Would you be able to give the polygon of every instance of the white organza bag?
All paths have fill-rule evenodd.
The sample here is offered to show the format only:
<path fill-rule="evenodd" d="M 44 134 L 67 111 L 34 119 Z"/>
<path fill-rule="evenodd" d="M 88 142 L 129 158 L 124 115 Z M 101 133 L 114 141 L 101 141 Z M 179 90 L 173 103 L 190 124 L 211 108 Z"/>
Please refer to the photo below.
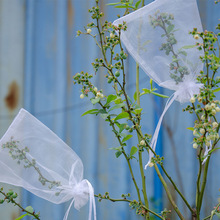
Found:
<path fill-rule="evenodd" d="M 203 69 L 203 65 L 199 57 L 204 54 L 195 47 L 197 41 L 201 43 L 198 36 L 193 36 L 188 33 L 195 28 L 202 32 L 202 27 L 197 5 L 196 0 L 155 0 L 155 1 L 136 11 L 116 20 L 113 24 L 117 26 L 125 21 L 127 25 L 127 30 L 121 32 L 121 39 L 128 51 L 140 65 L 147 75 L 155 81 L 159 86 L 170 89 L 175 91 L 168 101 L 162 114 L 157 126 L 150 146 L 155 150 L 159 131 L 162 121 L 164 115 L 174 100 L 176 100 L 182 103 L 189 101 L 194 94 L 198 94 L 202 84 L 197 83 L 196 78 L 199 72 Z M 146 168 L 154 154 L 150 152 L 149 157 L 149 161 Z"/>
<path fill-rule="evenodd" d="M 53 203 L 59 204 L 73 199 L 65 215 L 64 219 L 67 219 L 71 207 L 74 201 L 74 207 L 78 210 L 87 203 L 90 197 L 90 204 L 89 219 L 92 219 L 92 207 L 93 205 L 94 219 L 96 219 L 96 213 L 93 187 L 91 185 L 88 180 L 83 179 L 83 165 L 81 160 L 73 150 L 68 146 L 54 133 L 47 127 L 24 109 L 22 108 L 0 141 L 0 182 L 2 182 L 22 187 L 34 194 Z"/>

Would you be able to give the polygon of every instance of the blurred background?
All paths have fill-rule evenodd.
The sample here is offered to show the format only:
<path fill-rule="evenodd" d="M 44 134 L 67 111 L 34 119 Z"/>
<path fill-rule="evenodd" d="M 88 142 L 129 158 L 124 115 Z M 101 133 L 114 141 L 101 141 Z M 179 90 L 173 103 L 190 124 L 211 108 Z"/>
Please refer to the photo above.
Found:
<path fill-rule="evenodd" d="M 83 161 L 84 167 L 84 177 L 92 183 L 96 194 L 109 192 L 111 197 L 120 198 L 122 194 L 131 193 L 134 199 L 136 195 L 126 162 L 122 157 L 117 159 L 110 147 L 117 147 L 117 143 L 107 123 L 101 118 L 91 115 L 81 117 L 82 113 L 93 107 L 88 99 L 80 99 L 80 86 L 73 85 L 72 78 L 75 73 L 82 71 L 94 72 L 91 64 L 95 58 L 100 57 L 100 52 L 94 41 L 87 36 L 76 37 L 76 30 L 84 30 L 84 26 L 91 21 L 88 9 L 94 6 L 94 0 L 0 0 L 0 132 L 2 136 L 21 107 L 29 111 L 53 131 L 73 149 Z M 179 185 L 180 189 L 193 206 L 196 191 L 195 184 L 198 167 L 196 159 L 196 151 L 192 147 L 192 132 L 185 128 L 193 126 L 194 118 L 187 113 L 181 112 L 185 106 L 175 102 L 166 114 L 160 134 L 157 149 L 159 154 L 165 157 L 164 165 L 175 182 Z M 19 200 L 24 207 L 31 205 L 36 211 L 40 211 L 42 220 L 62 220 L 69 203 L 54 205 L 29 193 L 25 190 L 1 183 L 5 190 L 12 189 L 19 193 Z M 220 165 L 219 154 L 216 152 L 210 165 L 208 181 L 202 212 L 202 216 L 207 216 L 216 204 L 219 197 L 220 180 L 219 169 Z M 138 219 L 134 211 L 129 208 L 127 203 L 112 203 L 108 201 L 96 202 L 98 219 L 113 220 L 127 220 Z M 149 95 L 140 100 L 145 112 L 142 122 L 142 127 L 145 132 L 152 134 L 162 110 L 166 101 Z M 151 206 L 156 210 L 164 207 L 171 209 L 170 204 L 163 195 L 164 191 L 153 170 L 149 168 L 146 172 L 148 194 Z M 204 29 L 214 30 L 220 16 L 220 5 L 215 5 L 213 0 L 199 0 L 198 3 Z M 105 15 L 105 19 L 113 22 L 123 10 L 116 9 L 111 6 L 106 6 L 107 3 L 117 2 L 120 0 L 100 0 L 100 6 Z M 127 90 L 129 94 L 133 94 L 135 90 L 135 63 L 130 56 L 126 64 L 127 72 Z M 14 220 L 20 214 L 18 209 L 10 204 L 0 205 L 0 220 Z M 104 94 L 108 95 L 111 91 L 111 86 L 106 87 L 105 73 L 101 72 L 95 75 L 94 83 L 99 89 L 104 88 Z M 79 211 L 72 208 L 68 219 L 88 219 L 88 204 Z M 174 197 L 187 219 L 191 218 L 180 199 L 171 188 Z M 141 87 L 149 87 L 149 79 L 144 72 L 141 72 Z M 141 176 L 134 160 L 135 173 L 136 177 Z M 131 147 L 137 144 L 136 139 L 129 142 Z M 160 90 L 159 91 L 171 96 L 171 91 Z M 170 219 L 178 219 L 173 214 Z M 144 162 L 148 160 L 146 155 Z M 146 0 L 145 4 L 151 1 Z M 66 158 L 59 158 L 60 161 Z"/>

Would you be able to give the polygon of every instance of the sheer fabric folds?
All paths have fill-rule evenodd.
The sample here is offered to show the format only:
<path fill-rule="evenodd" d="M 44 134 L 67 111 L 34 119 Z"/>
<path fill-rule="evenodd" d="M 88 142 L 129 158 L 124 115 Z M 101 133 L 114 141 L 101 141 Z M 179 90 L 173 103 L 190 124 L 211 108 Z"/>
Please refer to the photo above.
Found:
<path fill-rule="evenodd" d="M 198 31 L 202 31 L 202 27 L 197 5 L 196 0 L 156 0 L 140 9 L 116 20 L 113 24 L 117 26 L 125 21 L 127 26 L 127 30 L 120 33 L 122 42 L 128 51 L 132 56 L 140 65 L 147 75 L 151 78 L 160 86 L 175 91 L 171 98 L 168 101 L 164 111 L 158 123 L 156 130 L 152 139 L 151 147 L 155 150 L 157 139 L 163 116 L 173 102 L 175 100 L 176 100 L 182 103 L 189 101 L 194 94 L 198 94 L 202 84 L 197 83 L 196 77 L 203 68 L 204 67 L 199 57 L 204 54 L 195 47 L 196 43 L 202 43 L 198 36 L 193 36 L 188 33 L 196 27 Z M 151 151 L 148 165 L 153 155 Z"/>
<path fill-rule="evenodd" d="M 91 215 L 93 205 L 94 219 L 96 218 L 96 214 L 93 188 L 88 180 L 83 179 L 83 165 L 81 160 L 73 150 L 67 145 L 54 133 L 47 127 L 24 109 L 22 108 L 0 141 L 0 181 L 6 183 L 22 187 L 34 194 L 53 203 L 58 204 L 68 201 L 72 199 L 71 205 L 68 209 L 64 219 L 67 219 L 70 208 L 73 203 L 75 208 L 79 209 L 87 203 L 90 197 L 90 208 L 89 219 L 93 219 Z"/>

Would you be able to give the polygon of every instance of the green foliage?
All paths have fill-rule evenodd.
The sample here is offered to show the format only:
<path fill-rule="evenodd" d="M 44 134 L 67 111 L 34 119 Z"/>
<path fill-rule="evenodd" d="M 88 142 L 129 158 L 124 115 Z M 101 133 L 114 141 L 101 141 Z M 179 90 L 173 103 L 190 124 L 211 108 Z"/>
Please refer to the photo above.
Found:
<path fill-rule="evenodd" d="M 23 212 L 25 212 L 26 213 L 15 219 L 18 220 L 22 219 L 26 216 L 32 216 L 34 220 L 35 219 L 41 220 L 40 219 L 40 213 L 35 213 L 34 209 L 30 206 L 29 206 L 25 208 L 24 208 L 14 200 L 18 197 L 17 193 L 12 190 L 9 190 L 6 194 L 3 190 L 3 188 L 0 189 L 0 195 L 1 193 L 4 197 L 4 199 L 0 199 L 0 204 L 4 204 L 5 202 L 10 203 L 11 203 L 15 206 L 19 207 L 22 211 Z"/>

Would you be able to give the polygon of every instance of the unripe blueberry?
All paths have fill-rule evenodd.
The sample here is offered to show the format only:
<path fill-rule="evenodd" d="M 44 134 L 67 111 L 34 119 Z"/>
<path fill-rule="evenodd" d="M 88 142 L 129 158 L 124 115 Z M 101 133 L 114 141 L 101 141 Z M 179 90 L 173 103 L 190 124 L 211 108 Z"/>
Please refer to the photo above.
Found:
<path fill-rule="evenodd" d="M 120 76 L 120 72 L 118 71 L 116 71 L 115 74 L 116 77 L 119 77 Z"/>

